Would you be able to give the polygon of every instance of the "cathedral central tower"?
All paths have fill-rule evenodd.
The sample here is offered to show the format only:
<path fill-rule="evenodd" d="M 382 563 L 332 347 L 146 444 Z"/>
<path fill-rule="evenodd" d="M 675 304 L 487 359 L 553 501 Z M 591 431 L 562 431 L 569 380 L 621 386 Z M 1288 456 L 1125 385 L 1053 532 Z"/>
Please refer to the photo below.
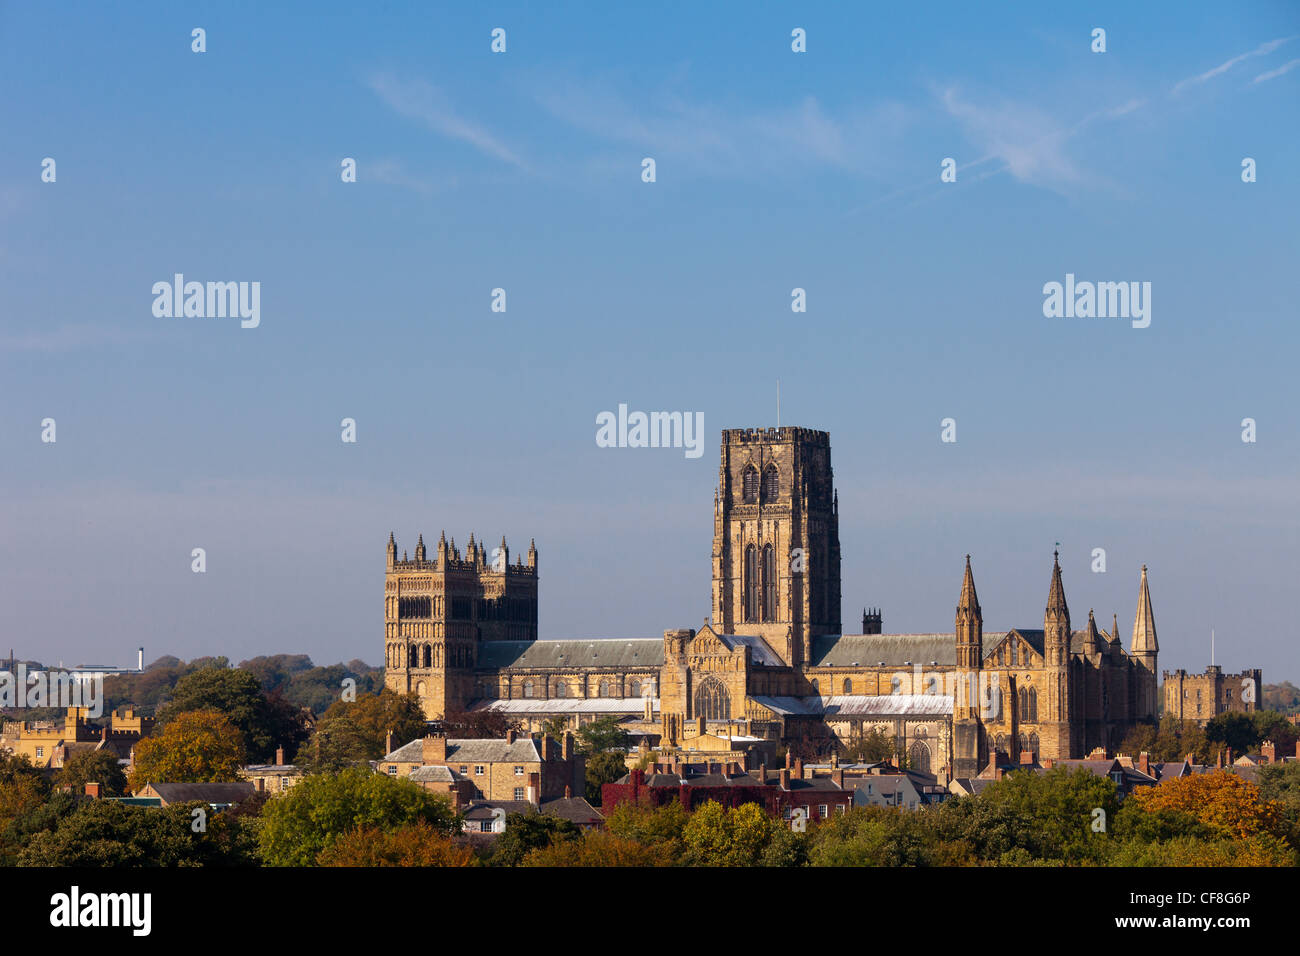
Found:
<path fill-rule="evenodd" d="M 838 503 L 833 481 L 828 432 L 795 427 L 723 430 L 718 488 L 715 493 L 712 602 L 714 625 L 725 633 L 760 636 L 791 666 L 801 666 L 810 660 L 813 636 L 841 633 L 840 548 L 838 529 Z"/>

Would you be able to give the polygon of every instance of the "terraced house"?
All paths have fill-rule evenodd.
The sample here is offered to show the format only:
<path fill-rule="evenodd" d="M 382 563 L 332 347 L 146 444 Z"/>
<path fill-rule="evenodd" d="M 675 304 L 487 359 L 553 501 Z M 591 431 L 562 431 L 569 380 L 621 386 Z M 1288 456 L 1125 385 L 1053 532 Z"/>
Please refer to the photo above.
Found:
<path fill-rule="evenodd" d="M 431 719 L 462 710 L 490 710 L 512 715 L 531 730 L 558 716 L 576 726 L 599 716 L 616 715 L 632 733 L 663 749 L 691 750 L 693 739 L 731 738 L 743 751 L 745 741 L 800 740 L 831 751 L 876 728 L 889 734 L 912 768 L 948 777 L 974 777 L 998 752 L 1015 759 L 1081 757 L 1099 746 L 1112 749 L 1136 722 L 1156 719 L 1158 643 L 1145 566 L 1141 572 L 1134 629 L 1125 649 L 1115 615 L 1110 630 L 1100 630 L 1090 610 L 1085 628 L 1073 629 L 1059 561 L 1054 558 L 1041 625 L 985 632 L 970 557 L 964 563 L 952 632 L 885 634 L 880 611 L 864 612 L 862 634 L 845 634 L 841 625 L 839 510 L 828 432 L 793 427 L 724 430 L 713 514 L 711 617 L 700 629 L 671 629 L 650 640 L 537 640 L 537 550 L 511 566 L 505 540 L 491 558 L 472 539 L 464 556 L 442 537 L 431 559 L 420 537 L 414 560 L 398 559 L 394 536 L 387 542 L 385 644 L 388 687 L 418 696 Z"/>

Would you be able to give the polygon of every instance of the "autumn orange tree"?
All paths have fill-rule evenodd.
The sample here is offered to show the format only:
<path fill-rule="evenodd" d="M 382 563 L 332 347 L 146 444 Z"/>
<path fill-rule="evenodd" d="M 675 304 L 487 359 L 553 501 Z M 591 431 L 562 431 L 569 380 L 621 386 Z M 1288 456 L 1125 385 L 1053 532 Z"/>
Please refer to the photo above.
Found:
<path fill-rule="evenodd" d="M 238 772 L 246 761 L 243 736 L 238 728 L 217 710 L 198 710 L 177 715 L 162 731 L 140 741 L 135 750 L 135 764 L 129 779 L 130 789 L 135 793 L 148 783 L 226 782 L 239 780 Z"/>
<path fill-rule="evenodd" d="M 524 857 L 521 865 L 527 867 L 657 867 L 674 865 L 677 859 L 665 844 L 647 845 L 629 837 L 594 830 L 588 832 L 579 840 L 556 842 L 547 847 L 533 850 Z"/>
<path fill-rule="evenodd" d="M 1166 780 L 1154 787 L 1138 788 L 1130 798 L 1135 806 L 1147 812 L 1173 811 L 1187 814 L 1213 831 L 1224 836 L 1243 839 L 1265 834 L 1286 840 L 1289 828 L 1281 803 L 1263 798 L 1257 785 L 1227 770 Z"/>
<path fill-rule="evenodd" d="M 461 867 L 481 865 L 471 847 L 455 844 L 446 834 L 425 821 L 421 820 L 387 832 L 377 827 L 360 827 L 343 834 L 321 852 L 317 859 L 318 865 L 334 867 Z"/>

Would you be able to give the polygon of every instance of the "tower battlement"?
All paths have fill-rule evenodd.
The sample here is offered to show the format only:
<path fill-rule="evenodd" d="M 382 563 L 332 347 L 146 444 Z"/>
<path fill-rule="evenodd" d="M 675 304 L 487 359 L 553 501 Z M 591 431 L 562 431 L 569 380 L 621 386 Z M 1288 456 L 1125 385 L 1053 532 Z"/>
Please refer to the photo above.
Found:
<path fill-rule="evenodd" d="M 736 445 L 771 443 L 785 443 L 798 442 L 830 448 L 829 432 L 794 426 L 780 426 L 778 427 L 757 427 L 722 430 L 722 443 Z"/>

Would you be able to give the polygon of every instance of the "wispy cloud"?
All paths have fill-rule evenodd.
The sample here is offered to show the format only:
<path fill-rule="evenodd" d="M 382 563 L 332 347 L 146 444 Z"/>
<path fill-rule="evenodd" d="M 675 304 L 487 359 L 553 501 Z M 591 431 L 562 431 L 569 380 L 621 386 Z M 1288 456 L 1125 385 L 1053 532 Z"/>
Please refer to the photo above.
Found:
<path fill-rule="evenodd" d="M 405 80 L 389 73 L 381 73 L 368 78 L 367 85 L 388 107 L 406 118 L 415 120 L 436 133 L 468 144 L 487 155 L 520 168 L 526 167 L 523 160 L 485 127 L 459 114 L 442 91 L 426 81 L 418 79 Z"/>
<path fill-rule="evenodd" d="M 411 190 L 427 197 L 437 191 L 433 182 L 410 172 L 399 161 L 388 159 L 380 159 L 367 162 L 361 169 L 361 174 L 365 179 L 384 184 Z M 439 186 L 447 186 L 452 181 L 440 180 Z"/>
<path fill-rule="evenodd" d="M 1300 64 L 1300 59 L 1293 59 L 1279 68 L 1260 74 L 1254 78 L 1253 83 L 1256 84 L 1278 77 L 1290 71 Z"/>
<path fill-rule="evenodd" d="M 14 334 L 0 334 L 0 352 L 62 352 L 80 349 L 130 344 L 155 339 L 156 335 L 96 324 L 83 323 L 65 325 L 50 329 L 34 329 Z"/>
<path fill-rule="evenodd" d="M 987 155 L 969 165 L 977 165 L 992 159 L 1000 160 L 1008 171 L 1021 181 L 1054 188 L 1081 181 L 1085 178 L 1065 148 L 1074 131 L 1058 122 L 1052 114 L 1021 103 L 1005 101 L 992 105 L 978 104 L 963 97 L 953 87 L 942 91 L 940 98 L 948 114 L 960 122 L 970 138 Z"/>
<path fill-rule="evenodd" d="M 1267 55 L 1300 35 L 1292 35 L 1271 40 L 1262 44 L 1253 50 L 1233 57 L 1221 64 L 1203 73 L 1185 79 L 1179 82 L 1172 88 L 1171 93 L 1176 94 L 1188 87 L 1202 83 L 1227 72 L 1240 63 L 1250 58 Z"/>
<path fill-rule="evenodd" d="M 720 104 L 692 101 L 677 92 L 666 92 L 629 100 L 605 84 L 540 84 L 536 101 L 548 114 L 600 141 L 643 149 L 644 154 L 707 175 L 765 174 L 789 169 L 832 168 L 852 172 L 870 172 L 875 166 L 882 142 L 896 134 L 907 121 L 905 110 L 892 102 L 844 117 L 831 116 L 819 100 L 810 96 L 789 104 L 742 110 Z"/>

